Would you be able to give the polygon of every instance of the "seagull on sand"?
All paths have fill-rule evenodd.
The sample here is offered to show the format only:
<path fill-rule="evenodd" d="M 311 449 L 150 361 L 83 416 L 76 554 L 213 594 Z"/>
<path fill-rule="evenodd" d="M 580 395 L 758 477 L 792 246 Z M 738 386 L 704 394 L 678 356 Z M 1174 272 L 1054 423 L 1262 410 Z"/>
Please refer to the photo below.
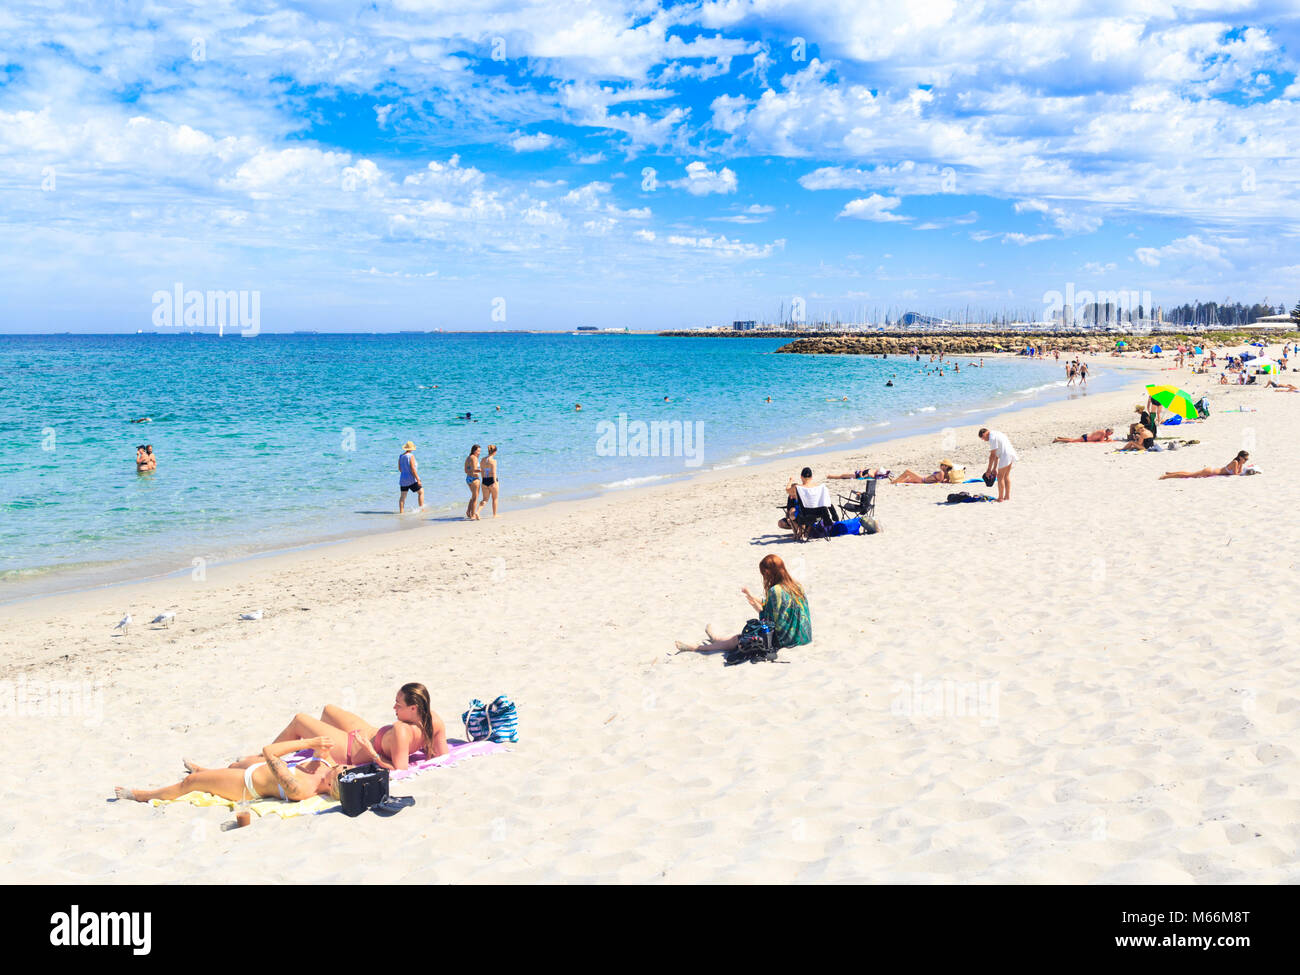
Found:
<path fill-rule="evenodd" d="M 119 629 L 123 630 L 124 634 L 129 634 L 129 628 L 133 621 L 131 614 L 128 611 L 114 628 L 115 630 Z"/>
<path fill-rule="evenodd" d="M 241 614 L 239 618 L 241 620 L 254 621 L 262 619 L 262 610 L 258 609 L 248 613 Z"/>
<path fill-rule="evenodd" d="M 165 611 L 158 614 L 151 622 L 151 624 L 163 624 L 169 628 L 175 617 L 175 611 Z"/>

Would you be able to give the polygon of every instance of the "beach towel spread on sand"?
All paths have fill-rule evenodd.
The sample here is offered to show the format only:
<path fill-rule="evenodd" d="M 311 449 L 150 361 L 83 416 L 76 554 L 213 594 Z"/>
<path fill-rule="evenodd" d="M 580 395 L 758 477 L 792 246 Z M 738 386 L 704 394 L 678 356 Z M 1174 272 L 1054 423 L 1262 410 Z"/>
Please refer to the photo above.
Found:
<path fill-rule="evenodd" d="M 285 818 L 329 812 L 340 807 L 340 802 L 323 795 L 317 795 L 303 801 L 292 801 L 268 798 L 243 803 L 196 790 L 172 800 L 148 800 L 154 806 L 181 803 L 202 807 L 221 806 L 232 810 L 239 806 L 259 817 L 274 815 Z M 411 778 L 429 769 L 455 765 L 458 760 L 509 750 L 504 745 L 486 741 L 465 743 L 452 746 L 447 755 L 412 762 L 408 769 L 390 771 L 390 781 L 399 781 Z M 291 764 L 305 759 L 310 753 L 296 755 Z"/>

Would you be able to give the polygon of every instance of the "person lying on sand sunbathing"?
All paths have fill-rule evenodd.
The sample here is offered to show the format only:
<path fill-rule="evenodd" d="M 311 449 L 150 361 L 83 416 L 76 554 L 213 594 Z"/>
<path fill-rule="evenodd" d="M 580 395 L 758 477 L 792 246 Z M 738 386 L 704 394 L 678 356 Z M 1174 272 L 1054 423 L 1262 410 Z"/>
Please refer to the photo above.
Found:
<path fill-rule="evenodd" d="M 1231 476 L 1240 475 L 1249 459 L 1249 453 L 1242 449 L 1235 458 L 1222 468 L 1207 468 L 1194 472 L 1167 472 L 1159 479 L 1178 479 L 1203 478 L 1217 476 Z"/>
<path fill-rule="evenodd" d="M 782 559 L 774 554 L 765 556 L 759 563 L 759 570 L 764 583 L 765 597 L 761 603 L 745 586 L 741 591 L 760 618 L 773 624 L 773 642 L 775 647 L 782 648 L 808 644 L 812 640 L 810 614 L 806 597 L 801 586 L 791 578 Z M 711 626 L 705 626 L 709 641 L 701 644 L 690 644 L 679 641 L 675 643 L 678 652 L 719 652 L 737 648 L 740 634 L 727 637 L 718 637 Z"/>
<path fill-rule="evenodd" d="M 880 469 L 864 468 L 847 473 L 839 474 L 830 474 L 826 475 L 827 480 L 834 479 L 870 479 L 880 477 L 881 473 Z"/>
<path fill-rule="evenodd" d="M 132 789 L 115 787 L 116 798 L 145 802 L 154 799 L 171 800 L 195 791 L 207 792 L 234 801 L 255 800 L 261 798 L 278 798 L 291 801 L 300 801 L 319 794 L 339 799 L 338 776 L 347 767 L 331 761 L 329 754 L 335 743 L 329 736 L 280 741 L 266 746 L 262 751 L 260 760 L 243 768 L 208 769 L 186 762 L 189 773 L 177 784 L 155 789 Z M 295 767 L 289 766 L 282 757 L 305 748 L 312 748 L 313 756 Z"/>
<path fill-rule="evenodd" d="M 1114 428 L 1106 428 L 1103 430 L 1098 430 L 1091 433 L 1086 433 L 1080 437 L 1074 438 L 1058 437 L 1054 439 L 1053 443 L 1093 443 L 1110 442 L 1114 432 Z"/>
<path fill-rule="evenodd" d="M 1271 381 L 1266 384 L 1266 388 L 1275 389 L 1279 391 L 1300 392 L 1300 387 L 1298 387 L 1294 384 L 1283 384 L 1273 381 Z"/>
<path fill-rule="evenodd" d="M 373 762 L 387 769 L 407 769 L 411 753 L 422 751 L 430 758 L 448 754 L 445 724 L 439 716 L 431 710 L 429 693 L 423 684 L 407 683 L 398 690 L 394 704 L 395 723 L 377 729 L 356 715 L 334 705 L 326 705 L 318 720 L 304 713 L 297 714 L 277 737 L 276 742 L 316 736 L 327 736 L 333 741 L 330 756 L 334 761 L 348 765 Z M 229 768 L 242 768 L 261 760 L 257 755 L 233 762 Z"/>
<path fill-rule="evenodd" d="M 926 476 L 922 476 L 910 470 L 906 470 L 895 477 L 890 478 L 890 482 L 894 484 L 915 484 L 956 483 L 952 477 L 955 467 L 951 461 L 946 459 L 940 462 L 939 469 Z"/>

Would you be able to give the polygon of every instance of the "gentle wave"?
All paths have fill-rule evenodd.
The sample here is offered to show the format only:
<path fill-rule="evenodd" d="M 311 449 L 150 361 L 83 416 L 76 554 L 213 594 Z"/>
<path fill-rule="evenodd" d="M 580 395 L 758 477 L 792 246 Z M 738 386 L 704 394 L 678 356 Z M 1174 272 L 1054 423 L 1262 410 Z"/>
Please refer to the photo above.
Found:
<path fill-rule="evenodd" d="M 672 475 L 660 474 L 662 475 L 652 475 L 641 477 L 631 477 L 619 481 L 599 485 L 606 489 L 621 489 L 670 478 Z"/>

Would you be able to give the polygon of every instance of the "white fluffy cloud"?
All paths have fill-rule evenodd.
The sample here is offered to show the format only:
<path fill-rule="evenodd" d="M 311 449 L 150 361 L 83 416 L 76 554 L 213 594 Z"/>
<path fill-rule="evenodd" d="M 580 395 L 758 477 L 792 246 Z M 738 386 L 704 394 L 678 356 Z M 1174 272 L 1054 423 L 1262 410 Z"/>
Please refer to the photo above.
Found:
<path fill-rule="evenodd" d="M 900 222 L 909 220 L 910 218 L 892 212 L 902 201 L 897 197 L 888 197 L 873 193 L 868 197 L 851 200 L 843 207 L 838 216 L 878 222 Z"/>
<path fill-rule="evenodd" d="M 521 255 L 540 269 L 574 268 L 587 256 L 661 259 L 652 276 L 683 250 L 728 258 L 776 255 L 782 242 L 748 243 L 674 225 L 658 228 L 632 173 L 688 163 L 674 186 L 697 198 L 693 220 L 751 224 L 767 215 L 745 207 L 737 171 L 775 200 L 796 176 L 805 191 L 832 194 L 828 211 L 849 219 L 935 230 L 995 218 L 1012 208 L 971 198 L 1009 201 L 1016 217 L 981 236 L 1021 246 L 1157 217 L 1161 237 L 1138 236 L 1131 263 L 1149 269 L 1271 267 L 1259 253 L 1228 238 L 1279 240 L 1300 204 L 1300 130 L 1295 126 L 1300 10 L 1281 0 L 1064 0 L 896 3 L 886 0 L 708 0 L 666 7 L 652 0 L 591 0 L 574 9 L 545 0 L 489 0 L 475 5 L 396 0 L 358 10 L 324 3 L 307 10 L 266 0 L 149 8 L 149 17 L 124 15 L 117 6 L 9 0 L 0 12 L 0 175 L 12 266 L 47 266 L 66 276 L 93 254 L 147 268 L 172 260 L 244 262 L 250 268 L 385 267 L 436 260 L 490 276 L 491 254 Z M 1090 258 L 1109 261 L 1098 238 Z M 966 234 L 942 235 L 970 249 Z M 571 163 L 592 167 L 577 181 Z"/>
<path fill-rule="evenodd" d="M 1161 248 L 1138 248 L 1134 254 L 1140 262 L 1149 267 L 1157 267 L 1168 261 L 1181 261 L 1194 264 L 1225 264 L 1224 252 L 1222 248 L 1202 239 L 1199 235 L 1189 235 L 1178 239 Z"/>
<path fill-rule="evenodd" d="M 738 183 L 735 173 L 729 168 L 723 167 L 716 171 L 711 171 L 703 161 L 693 161 L 686 166 L 686 174 L 684 178 L 669 182 L 672 186 L 683 189 L 695 196 L 702 196 L 712 194 L 726 194 L 736 192 Z"/>
<path fill-rule="evenodd" d="M 548 149 L 557 145 L 558 141 L 554 136 L 544 132 L 529 134 L 521 133 L 511 138 L 509 143 L 514 152 L 530 152 Z"/>

